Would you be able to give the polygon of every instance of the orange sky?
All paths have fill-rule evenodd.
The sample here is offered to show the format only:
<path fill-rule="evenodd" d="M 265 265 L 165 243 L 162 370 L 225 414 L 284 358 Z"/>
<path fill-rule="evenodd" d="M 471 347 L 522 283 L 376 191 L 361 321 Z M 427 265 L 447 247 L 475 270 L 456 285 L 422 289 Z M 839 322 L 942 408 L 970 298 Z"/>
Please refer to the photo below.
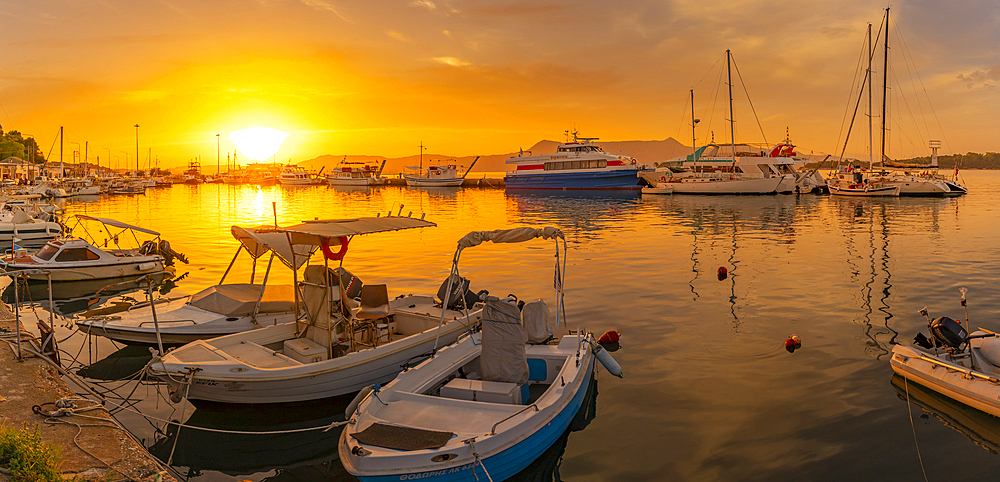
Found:
<path fill-rule="evenodd" d="M 27 2 L 0 1 L 0 48 L 4 60 L 0 77 L 0 126 L 35 136 L 47 152 L 61 124 L 66 127 L 66 154 L 87 140 L 92 156 L 134 157 L 137 122 L 141 157 L 151 148 L 163 167 L 177 166 L 200 154 L 204 164 L 214 163 L 217 133 L 221 134 L 222 159 L 233 147 L 227 133 L 247 127 L 268 126 L 290 133 L 276 159 L 296 162 L 324 154 L 373 154 L 394 157 L 416 154 L 421 140 L 431 152 L 458 156 L 512 152 L 543 139 L 560 139 L 567 128 L 606 140 L 648 140 L 674 137 L 690 145 L 688 90 L 695 88 L 700 140 L 728 138 L 723 97 L 715 95 L 726 48 L 731 48 L 768 142 L 782 139 L 787 125 L 795 142 L 806 150 L 829 152 L 841 149 L 841 129 L 867 23 L 880 24 L 884 4 L 870 1 L 780 0 L 745 2 L 725 0 L 629 1 L 437 1 L 235 0 L 206 2 L 175 0 L 141 2 L 42 0 Z M 926 98 L 894 101 L 891 157 L 927 155 L 927 138 L 942 139 L 943 153 L 999 150 L 1000 100 L 995 87 L 1000 74 L 1000 6 L 991 2 L 935 2 L 923 0 L 892 5 L 892 29 L 902 33 L 904 45 L 891 35 L 893 78 Z M 737 141 L 763 141 L 737 79 Z M 867 138 L 867 130 L 855 130 L 854 137 Z"/>

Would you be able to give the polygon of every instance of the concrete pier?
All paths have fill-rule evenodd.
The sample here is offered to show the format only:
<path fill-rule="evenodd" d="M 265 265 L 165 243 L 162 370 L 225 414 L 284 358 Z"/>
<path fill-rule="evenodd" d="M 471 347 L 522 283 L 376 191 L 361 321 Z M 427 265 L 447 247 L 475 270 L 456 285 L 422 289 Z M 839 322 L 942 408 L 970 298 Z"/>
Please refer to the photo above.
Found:
<path fill-rule="evenodd" d="M 37 430 L 43 441 L 59 449 L 59 469 L 66 479 L 93 480 L 139 480 L 155 482 L 173 479 L 151 455 L 113 420 L 104 408 L 84 412 L 88 418 L 72 415 L 53 418 L 46 424 L 46 418 L 33 412 L 32 407 L 38 405 L 47 410 L 56 410 L 51 403 L 63 397 L 77 397 L 62 379 L 56 368 L 44 360 L 24 352 L 23 361 L 18 361 L 14 342 L 17 325 L 13 314 L 6 306 L 0 305 L 0 348 L 0 424 L 15 429 L 26 427 Z M 21 325 L 22 346 L 31 346 L 25 341 L 32 336 Z M 34 322 L 34 316 L 22 316 L 22 322 Z M 0 481 L 7 480 L 8 476 L 0 472 Z M 82 408 L 93 404 L 83 402 L 77 404 Z"/>

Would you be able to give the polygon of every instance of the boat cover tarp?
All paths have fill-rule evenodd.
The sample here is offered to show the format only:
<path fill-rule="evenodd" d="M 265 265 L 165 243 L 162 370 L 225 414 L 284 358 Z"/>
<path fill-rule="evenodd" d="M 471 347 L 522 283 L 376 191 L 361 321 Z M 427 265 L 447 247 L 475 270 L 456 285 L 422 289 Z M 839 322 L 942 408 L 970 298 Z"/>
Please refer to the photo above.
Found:
<path fill-rule="evenodd" d="M 548 239 L 556 237 L 565 239 L 564 234 L 558 228 L 552 227 L 535 228 L 531 227 L 520 227 L 518 228 L 506 229 L 490 231 L 474 231 L 469 233 L 458 241 L 460 248 L 466 248 L 476 246 L 486 241 L 491 241 L 495 243 L 515 243 L 528 241 L 535 238 L 540 237 L 544 239 Z"/>
<path fill-rule="evenodd" d="M 230 317 L 248 316 L 252 314 L 260 296 L 261 285 L 255 284 L 225 284 L 213 286 L 193 295 L 189 301 L 191 305 L 207 311 Z M 288 285 L 267 285 L 259 308 L 258 313 L 269 313 L 294 312 L 295 308 L 293 288 Z"/>
<path fill-rule="evenodd" d="M 482 312 L 482 341 L 481 356 L 482 380 L 489 381 L 514 383 L 520 386 L 528 381 L 529 375 L 525 347 L 528 337 L 521 323 L 521 314 L 517 306 L 513 301 L 499 300 L 488 300 Z"/>
<path fill-rule="evenodd" d="M 371 425 L 364 430 L 349 435 L 363 444 L 398 450 L 408 451 L 428 449 L 436 449 L 444 446 L 455 434 L 451 432 L 434 431 L 394 425 L 390 425 L 377 422 Z"/>
<path fill-rule="evenodd" d="M 554 334 L 555 328 L 551 318 L 551 312 L 542 298 L 525 304 L 521 312 L 522 323 L 528 337 L 528 343 L 535 344 L 542 343 L 551 338 Z"/>
<path fill-rule="evenodd" d="M 77 214 L 76 217 L 83 220 L 96 221 L 106 225 L 118 227 L 148 234 L 155 236 L 160 236 L 158 232 L 132 225 L 112 219 L 108 218 L 95 217 L 86 215 Z"/>

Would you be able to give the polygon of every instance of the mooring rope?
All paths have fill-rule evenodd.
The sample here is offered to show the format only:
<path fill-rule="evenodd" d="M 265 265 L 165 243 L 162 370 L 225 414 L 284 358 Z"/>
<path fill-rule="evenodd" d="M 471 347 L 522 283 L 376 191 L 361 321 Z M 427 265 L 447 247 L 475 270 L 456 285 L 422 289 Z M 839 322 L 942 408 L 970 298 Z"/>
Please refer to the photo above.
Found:
<path fill-rule="evenodd" d="M 928 482 L 928 480 L 920 452 L 914 425 L 912 418 L 912 411 L 910 405 L 910 401 L 908 393 L 908 385 L 906 377 L 903 377 L 904 381 L 904 388 L 906 395 L 906 399 L 908 411 L 909 416 L 908 417 L 912 430 L 918 458 L 925 482 Z"/>

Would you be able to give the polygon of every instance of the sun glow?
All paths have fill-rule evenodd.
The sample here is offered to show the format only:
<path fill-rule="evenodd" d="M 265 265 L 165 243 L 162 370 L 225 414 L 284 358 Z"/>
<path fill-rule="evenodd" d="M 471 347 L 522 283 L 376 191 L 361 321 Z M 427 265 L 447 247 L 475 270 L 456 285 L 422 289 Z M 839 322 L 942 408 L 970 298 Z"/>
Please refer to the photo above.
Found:
<path fill-rule="evenodd" d="M 230 133 L 229 138 L 246 158 L 257 161 L 264 160 L 276 154 L 284 140 L 288 137 L 288 133 L 280 130 L 264 127 L 245 128 L 244 129 Z"/>

